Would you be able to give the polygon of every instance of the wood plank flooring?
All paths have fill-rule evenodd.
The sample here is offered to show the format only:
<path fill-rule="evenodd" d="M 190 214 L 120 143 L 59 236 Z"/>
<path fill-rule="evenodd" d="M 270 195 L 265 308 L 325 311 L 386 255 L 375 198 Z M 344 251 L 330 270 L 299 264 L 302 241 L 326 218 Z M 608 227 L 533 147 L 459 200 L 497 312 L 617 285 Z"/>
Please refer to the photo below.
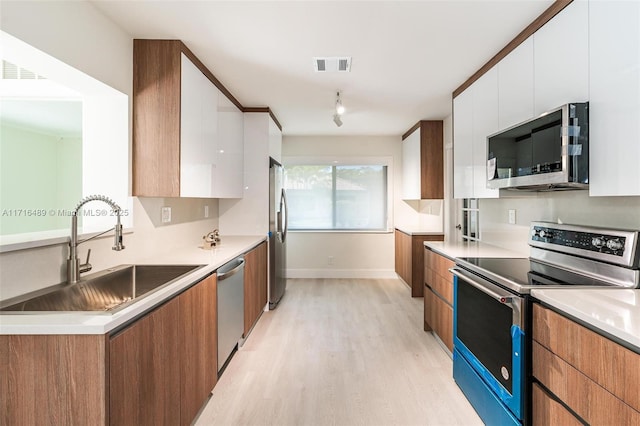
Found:
<path fill-rule="evenodd" d="M 195 425 L 479 425 L 483 424 L 452 379 L 452 361 L 431 335 L 423 331 L 423 300 L 410 298 L 410 289 L 398 279 L 289 279 L 285 296 L 275 311 L 265 312 L 244 345 L 232 359 Z"/>

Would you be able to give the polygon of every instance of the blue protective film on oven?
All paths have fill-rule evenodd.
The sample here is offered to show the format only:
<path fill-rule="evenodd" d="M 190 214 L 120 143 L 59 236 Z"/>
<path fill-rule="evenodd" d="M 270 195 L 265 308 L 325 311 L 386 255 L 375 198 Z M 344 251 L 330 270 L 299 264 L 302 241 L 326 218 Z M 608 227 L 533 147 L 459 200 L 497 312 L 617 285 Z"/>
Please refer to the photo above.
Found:
<path fill-rule="evenodd" d="M 482 420 L 486 425 L 497 426 L 521 426 L 522 424 L 503 403 L 495 393 L 491 391 L 483 379 L 478 375 L 474 369 L 458 351 L 454 349 L 453 356 L 453 377 L 457 384 Z"/>
<path fill-rule="evenodd" d="M 458 277 L 454 276 L 454 347 L 464 358 L 492 391 L 495 394 L 499 397 L 512 413 L 519 419 L 523 419 L 524 379 L 524 333 L 522 329 L 516 325 L 512 325 L 510 331 L 512 343 L 512 386 L 513 394 L 509 393 L 477 358 L 472 353 L 457 336 L 457 311 Z"/>

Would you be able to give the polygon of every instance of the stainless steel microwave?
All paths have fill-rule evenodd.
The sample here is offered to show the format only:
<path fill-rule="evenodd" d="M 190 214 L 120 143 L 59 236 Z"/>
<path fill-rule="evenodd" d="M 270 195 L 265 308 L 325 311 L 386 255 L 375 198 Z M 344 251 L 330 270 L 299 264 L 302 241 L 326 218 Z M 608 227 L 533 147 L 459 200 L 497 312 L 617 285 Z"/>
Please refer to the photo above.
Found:
<path fill-rule="evenodd" d="M 583 103 L 569 103 L 543 114 L 536 118 L 516 125 L 487 137 L 487 187 L 495 189 L 547 190 L 566 189 L 587 189 L 589 181 L 589 113 L 588 102 Z"/>

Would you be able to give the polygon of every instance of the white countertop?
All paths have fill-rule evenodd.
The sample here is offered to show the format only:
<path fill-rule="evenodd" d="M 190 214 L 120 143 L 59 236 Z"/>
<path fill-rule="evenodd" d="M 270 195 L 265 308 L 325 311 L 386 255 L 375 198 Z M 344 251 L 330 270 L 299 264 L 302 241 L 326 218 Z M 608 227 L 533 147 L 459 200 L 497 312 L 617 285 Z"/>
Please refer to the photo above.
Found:
<path fill-rule="evenodd" d="M 640 351 L 640 289 L 586 289 L 577 291 L 573 289 L 535 289 L 531 291 L 531 295 L 543 302 L 610 335 L 629 343 L 638 351 Z"/>
<path fill-rule="evenodd" d="M 437 242 L 433 242 L 429 241 L 424 243 L 425 246 L 438 253 L 453 260 L 460 257 L 492 257 L 515 258 L 527 258 L 528 256 L 517 252 L 480 242 L 455 242 L 451 241 Z"/>
<path fill-rule="evenodd" d="M 395 230 L 396 229 L 406 234 L 413 236 L 421 236 L 425 235 L 430 236 L 428 235 L 444 236 L 444 231 L 434 231 L 422 229 L 418 228 L 410 227 L 395 226 Z"/>
<path fill-rule="evenodd" d="M 208 275 L 227 262 L 244 253 L 265 240 L 267 236 L 225 236 L 220 245 L 210 250 L 205 250 L 195 245 L 183 247 L 172 247 L 170 252 L 144 260 L 139 264 L 169 264 L 206 265 L 201 268 L 160 289 L 125 308 L 112 314 L 88 312 L 73 313 L 19 314 L 0 314 L 0 335 L 23 334 L 104 334 L 118 327 L 144 312 L 161 303 L 169 297 L 178 293 L 195 282 Z"/>

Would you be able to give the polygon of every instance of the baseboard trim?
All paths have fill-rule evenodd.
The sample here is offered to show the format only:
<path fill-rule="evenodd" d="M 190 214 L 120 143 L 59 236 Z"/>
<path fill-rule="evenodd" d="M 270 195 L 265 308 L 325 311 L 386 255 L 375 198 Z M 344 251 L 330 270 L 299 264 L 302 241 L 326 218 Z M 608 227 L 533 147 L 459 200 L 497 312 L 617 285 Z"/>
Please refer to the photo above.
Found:
<path fill-rule="evenodd" d="M 394 270 L 377 270 L 337 269 L 287 269 L 286 274 L 286 278 L 348 278 L 371 279 L 395 279 L 399 277 Z"/>

